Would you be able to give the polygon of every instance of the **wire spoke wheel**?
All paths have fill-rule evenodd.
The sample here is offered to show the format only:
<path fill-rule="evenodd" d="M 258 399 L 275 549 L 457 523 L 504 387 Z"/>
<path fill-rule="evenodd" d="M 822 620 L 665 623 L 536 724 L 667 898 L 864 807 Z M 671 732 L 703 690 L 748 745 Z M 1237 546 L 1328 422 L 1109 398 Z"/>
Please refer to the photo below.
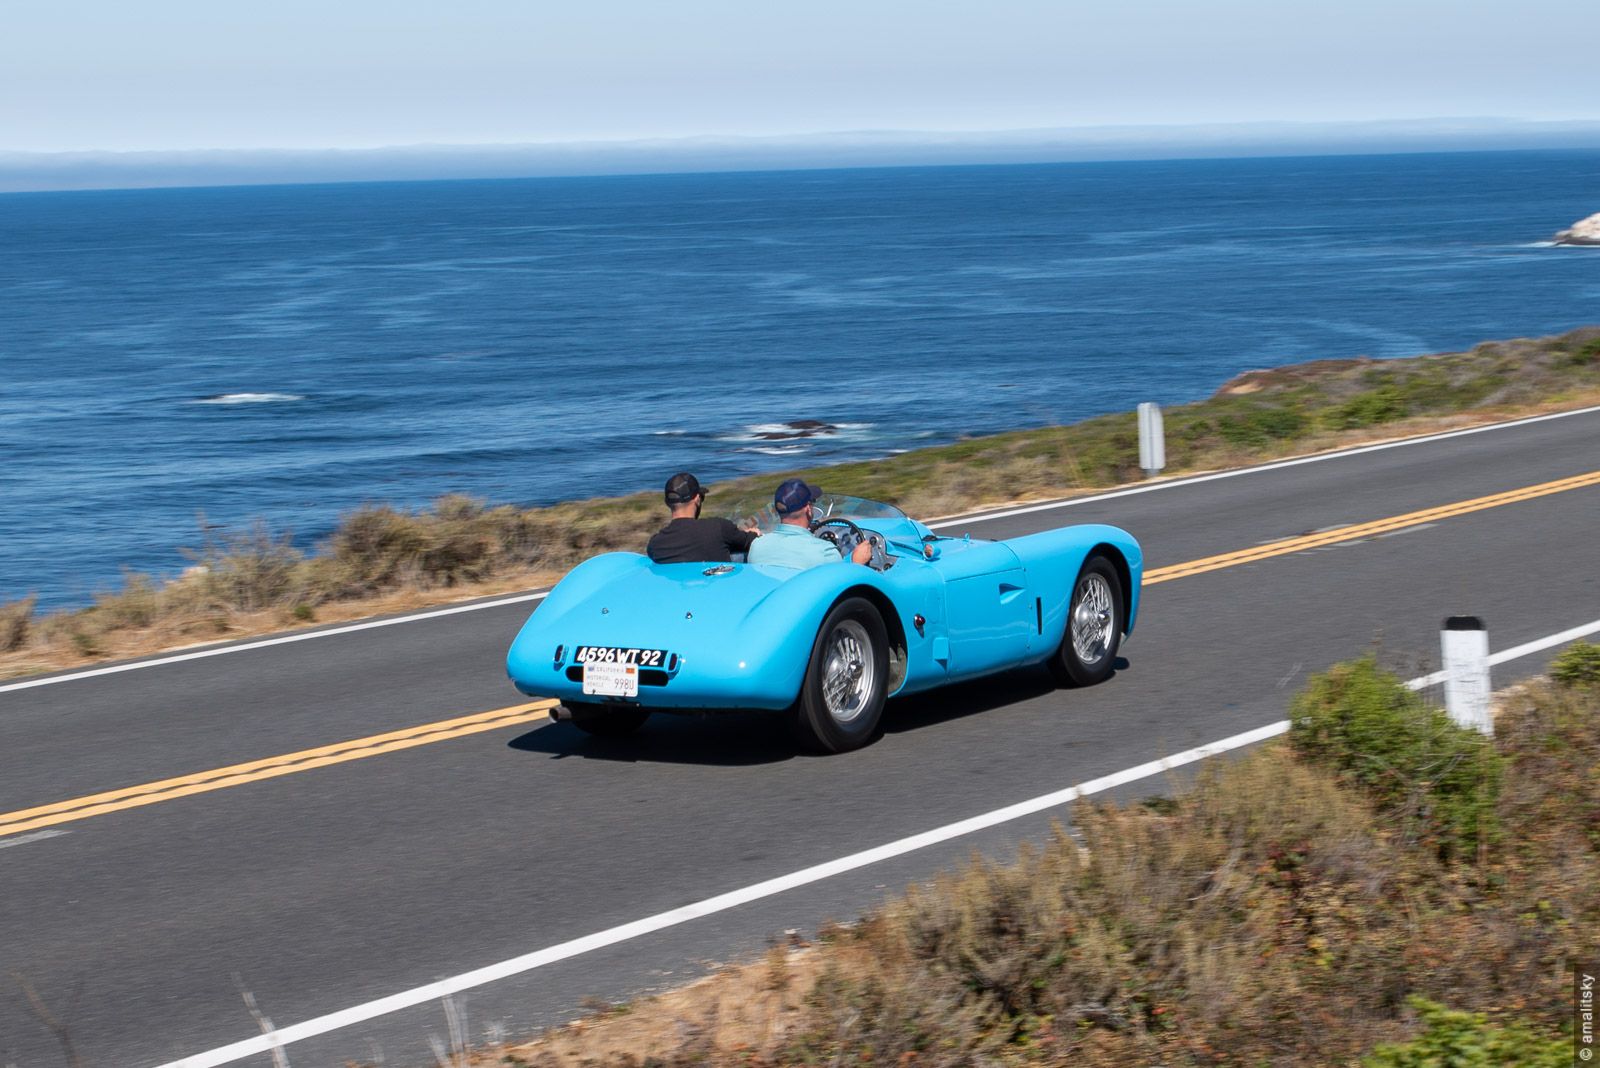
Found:
<path fill-rule="evenodd" d="M 1109 654 L 1115 625 L 1115 605 L 1110 585 L 1102 575 L 1091 571 L 1080 578 L 1075 595 L 1070 624 L 1072 641 L 1079 660 L 1086 666 L 1096 665 Z"/>
<path fill-rule="evenodd" d="M 852 596 L 833 606 L 820 626 L 797 701 L 791 712 L 791 724 L 801 742 L 810 749 L 838 753 L 861 747 L 877 737 L 887 694 L 889 640 L 883 617 L 871 600 Z"/>
<path fill-rule="evenodd" d="M 856 620 L 847 620 L 840 623 L 829 636 L 825 652 L 822 686 L 824 703 L 831 717 L 840 724 L 847 724 L 859 717 L 868 705 L 875 682 L 875 666 L 869 654 L 870 640 L 864 627 Z"/>
<path fill-rule="evenodd" d="M 1105 680 L 1112 673 L 1125 617 L 1124 594 L 1117 568 L 1105 556 L 1097 555 L 1086 560 L 1072 588 L 1065 629 L 1061 642 L 1049 665 L 1058 682 L 1066 686 L 1090 686 Z"/>

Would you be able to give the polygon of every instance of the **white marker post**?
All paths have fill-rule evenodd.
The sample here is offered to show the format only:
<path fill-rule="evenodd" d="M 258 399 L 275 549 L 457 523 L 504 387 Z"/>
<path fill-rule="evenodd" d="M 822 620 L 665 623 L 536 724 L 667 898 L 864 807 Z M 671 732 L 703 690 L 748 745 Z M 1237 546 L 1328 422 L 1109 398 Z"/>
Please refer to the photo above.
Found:
<path fill-rule="evenodd" d="M 1140 465 L 1146 477 L 1151 478 L 1157 476 L 1166 465 L 1165 456 L 1163 420 L 1160 405 L 1150 402 L 1142 402 L 1137 406 L 1140 444 Z"/>
<path fill-rule="evenodd" d="M 1452 721 L 1462 726 L 1475 729 L 1486 735 L 1493 735 L 1493 725 L 1490 713 L 1491 680 L 1486 630 L 1482 620 L 1472 616 L 1451 616 L 1444 621 L 1441 637 L 1447 711 Z"/>

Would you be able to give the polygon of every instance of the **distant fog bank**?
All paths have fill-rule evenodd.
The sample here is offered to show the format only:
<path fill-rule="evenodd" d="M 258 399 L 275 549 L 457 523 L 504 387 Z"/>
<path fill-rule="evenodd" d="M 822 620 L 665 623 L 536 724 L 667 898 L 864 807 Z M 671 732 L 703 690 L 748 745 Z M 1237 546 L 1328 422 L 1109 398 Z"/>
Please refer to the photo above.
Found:
<path fill-rule="evenodd" d="M 862 131 L 775 137 L 705 137 L 650 141 L 483 145 L 421 145 L 342 150 L 273 149 L 124 152 L 25 153 L 0 151 L 0 192 L 378 181 L 504 178 L 1001 163 L 1014 163 L 1579 148 L 1600 148 L 1600 120 L 1549 122 L 1466 118 L 1348 123 L 1266 123 L 1183 126 L 1090 127 L 989 132 Z"/>

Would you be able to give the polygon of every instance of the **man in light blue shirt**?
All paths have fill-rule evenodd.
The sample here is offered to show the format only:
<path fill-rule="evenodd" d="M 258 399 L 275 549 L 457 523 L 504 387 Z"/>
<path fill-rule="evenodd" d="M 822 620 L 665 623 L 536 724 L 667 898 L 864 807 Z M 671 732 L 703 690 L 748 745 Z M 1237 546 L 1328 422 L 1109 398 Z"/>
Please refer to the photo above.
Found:
<path fill-rule="evenodd" d="M 751 544 L 746 557 L 749 563 L 805 569 L 822 564 L 841 562 L 840 551 L 835 545 L 812 534 L 810 528 L 814 514 L 813 503 L 822 495 L 818 488 L 799 479 L 789 479 L 780 484 L 774 495 L 774 508 L 780 517 L 780 524 L 774 530 L 759 537 Z M 871 546 L 865 540 L 855 547 L 850 558 L 854 563 L 865 564 L 871 560 Z"/>

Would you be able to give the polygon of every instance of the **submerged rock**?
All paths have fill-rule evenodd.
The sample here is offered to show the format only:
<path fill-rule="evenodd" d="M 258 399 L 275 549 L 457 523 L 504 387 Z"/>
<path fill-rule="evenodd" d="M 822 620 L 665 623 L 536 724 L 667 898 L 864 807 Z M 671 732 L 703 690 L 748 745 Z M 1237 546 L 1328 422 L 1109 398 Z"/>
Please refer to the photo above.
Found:
<path fill-rule="evenodd" d="M 1600 212 L 1574 223 L 1572 227 L 1557 234 L 1554 241 L 1558 244 L 1573 245 L 1591 245 L 1600 246 Z"/>
<path fill-rule="evenodd" d="M 816 420 L 804 419 L 790 421 L 781 425 L 782 429 L 767 430 L 754 435 L 758 440 L 775 441 L 802 439 L 824 436 L 830 436 L 838 432 L 838 428 L 830 424 Z"/>

